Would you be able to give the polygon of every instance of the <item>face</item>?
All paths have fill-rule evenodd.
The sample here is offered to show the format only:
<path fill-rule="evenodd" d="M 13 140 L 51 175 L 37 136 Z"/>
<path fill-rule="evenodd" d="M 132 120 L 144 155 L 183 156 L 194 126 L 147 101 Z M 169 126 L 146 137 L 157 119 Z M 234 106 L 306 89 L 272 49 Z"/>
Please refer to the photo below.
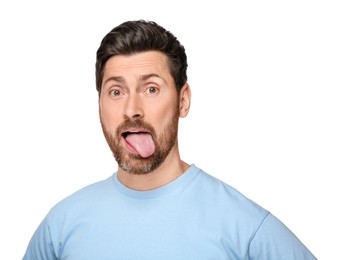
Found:
<path fill-rule="evenodd" d="M 166 56 L 160 52 L 150 51 L 127 56 L 121 55 L 110 58 L 105 65 L 105 70 L 103 75 L 102 88 L 100 95 L 100 119 L 105 137 L 114 156 L 120 168 L 125 171 L 135 174 L 145 174 L 151 172 L 161 165 L 177 142 L 178 121 L 180 116 L 182 116 L 180 106 L 180 99 L 177 92 L 174 81 L 169 71 Z"/>

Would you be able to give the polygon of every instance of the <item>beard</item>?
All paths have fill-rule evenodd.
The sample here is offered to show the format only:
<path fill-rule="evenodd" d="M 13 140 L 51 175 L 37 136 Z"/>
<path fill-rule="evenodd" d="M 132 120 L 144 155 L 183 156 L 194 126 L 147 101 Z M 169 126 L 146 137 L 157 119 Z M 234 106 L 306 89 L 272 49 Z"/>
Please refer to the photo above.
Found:
<path fill-rule="evenodd" d="M 142 175 L 147 174 L 155 170 L 162 164 L 177 141 L 178 131 L 179 111 L 178 107 L 174 115 L 168 122 L 160 133 L 156 133 L 155 129 L 150 124 L 139 118 L 135 119 L 126 118 L 123 123 L 119 125 L 115 132 L 115 135 L 108 131 L 101 117 L 100 117 L 103 133 L 118 165 L 121 169 L 129 173 Z M 122 132 L 129 128 L 139 128 L 147 130 L 152 136 L 155 147 L 155 152 L 150 156 L 146 158 L 141 157 L 139 154 L 134 154 L 126 151 L 122 144 Z"/>

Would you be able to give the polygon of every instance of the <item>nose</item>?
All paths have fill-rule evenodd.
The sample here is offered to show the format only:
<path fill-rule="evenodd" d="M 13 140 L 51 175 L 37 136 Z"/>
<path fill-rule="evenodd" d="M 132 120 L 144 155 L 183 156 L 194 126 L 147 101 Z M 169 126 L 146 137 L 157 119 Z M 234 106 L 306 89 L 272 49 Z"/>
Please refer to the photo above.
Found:
<path fill-rule="evenodd" d="M 141 98 L 136 94 L 133 94 L 128 96 L 125 108 L 125 114 L 124 112 L 125 117 L 127 117 L 131 119 L 134 118 L 142 118 L 144 115 L 143 107 Z"/>

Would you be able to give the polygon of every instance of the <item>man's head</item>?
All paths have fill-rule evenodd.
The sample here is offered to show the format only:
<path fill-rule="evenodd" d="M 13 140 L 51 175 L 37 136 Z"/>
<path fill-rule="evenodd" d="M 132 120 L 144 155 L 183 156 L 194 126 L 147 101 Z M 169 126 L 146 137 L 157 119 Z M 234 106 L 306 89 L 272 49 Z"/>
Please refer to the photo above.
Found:
<path fill-rule="evenodd" d="M 161 52 L 167 56 L 169 65 L 169 69 L 177 87 L 178 93 L 187 80 L 187 58 L 184 48 L 173 34 L 154 22 L 150 21 L 138 20 L 140 21 L 129 21 L 125 22 L 111 30 L 103 39 L 99 48 L 97 51 L 96 62 L 96 87 L 99 92 L 101 91 L 102 83 L 102 79 L 104 72 L 106 62 L 112 57 L 118 55 L 129 55 L 146 51 L 153 50 Z"/>
<path fill-rule="evenodd" d="M 177 137 L 179 117 L 185 117 L 189 111 L 190 97 L 190 90 L 186 80 L 186 71 L 187 65 L 185 52 L 183 47 L 172 34 L 153 22 L 136 21 L 134 22 L 126 22 L 112 30 L 103 40 L 97 53 L 96 72 L 97 88 L 99 92 L 100 112 L 100 118 L 104 134 L 119 166 L 124 171 L 135 174 L 145 174 L 153 171 L 163 163 L 167 157 L 178 158 Z"/>

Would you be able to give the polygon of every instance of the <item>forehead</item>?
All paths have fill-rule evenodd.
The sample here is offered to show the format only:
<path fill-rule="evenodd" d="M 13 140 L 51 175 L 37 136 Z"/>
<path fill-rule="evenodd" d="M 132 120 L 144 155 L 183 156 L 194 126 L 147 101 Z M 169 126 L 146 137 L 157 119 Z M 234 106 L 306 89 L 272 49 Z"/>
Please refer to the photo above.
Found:
<path fill-rule="evenodd" d="M 114 76 L 121 76 L 123 77 L 127 75 L 129 76 L 132 75 L 137 76 L 145 74 L 154 73 L 164 77 L 170 76 L 170 73 L 168 65 L 168 61 L 166 55 L 160 52 L 156 51 L 148 51 L 129 55 L 117 55 L 110 58 L 107 62 L 105 66 L 103 77 L 103 82 L 107 77 Z"/>

